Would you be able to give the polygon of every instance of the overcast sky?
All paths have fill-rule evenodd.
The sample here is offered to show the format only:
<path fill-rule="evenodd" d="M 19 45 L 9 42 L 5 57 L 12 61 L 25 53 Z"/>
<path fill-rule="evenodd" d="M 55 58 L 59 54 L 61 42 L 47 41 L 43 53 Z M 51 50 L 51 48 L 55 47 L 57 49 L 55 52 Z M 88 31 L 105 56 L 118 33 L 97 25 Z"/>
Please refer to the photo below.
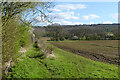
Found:
<path fill-rule="evenodd" d="M 118 2 L 57 2 L 56 4 L 55 2 L 55 7 L 50 9 L 50 10 L 54 12 L 48 14 L 50 18 L 53 18 L 53 23 L 58 23 L 62 25 L 71 25 L 86 24 L 93 24 L 104 23 L 102 24 L 108 23 L 106 24 L 117 23 L 118 21 Z M 40 25 L 38 24 L 40 23 L 36 24 L 36 25 Z M 39 18 L 38 16 L 37 18 Z"/>

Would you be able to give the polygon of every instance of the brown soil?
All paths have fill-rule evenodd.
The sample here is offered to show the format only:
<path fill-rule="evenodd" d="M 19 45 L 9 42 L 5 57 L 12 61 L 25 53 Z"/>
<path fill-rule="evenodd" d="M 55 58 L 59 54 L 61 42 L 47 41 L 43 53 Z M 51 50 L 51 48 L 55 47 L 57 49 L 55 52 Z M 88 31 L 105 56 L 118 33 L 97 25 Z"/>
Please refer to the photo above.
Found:
<path fill-rule="evenodd" d="M 64 50 L 78 55 L 91 59 L 95 61 L 106 62 L 112 64 L 118 64 L 119 63 L 118 58 L 119 57 L 111 57 L 107 56 L 102 53 L 97 54 L 99 53 L 93 53 L 85 51 L 83 51 L 76 49 L 71 48 L 73 47 L 68 47 L 61 45 L 53 43 L 50 43 L 58 47 L 59 48 L 63 49 Z"/>

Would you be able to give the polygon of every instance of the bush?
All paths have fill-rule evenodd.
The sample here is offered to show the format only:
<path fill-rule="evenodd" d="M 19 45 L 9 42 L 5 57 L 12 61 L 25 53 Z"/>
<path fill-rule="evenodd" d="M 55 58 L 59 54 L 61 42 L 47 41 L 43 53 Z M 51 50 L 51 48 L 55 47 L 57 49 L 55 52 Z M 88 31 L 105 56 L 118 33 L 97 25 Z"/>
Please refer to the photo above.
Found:
<path fill-rule="evenodd" d="M 60 37 L 60 41 L 64 41 L 66 39 L 64 37 Z"/>
<path fill-rule="evenodd" d="M 33 46 L 36 50 L 37 51 L 41 50 L 40 49 L 38 45 L 38 42 L 36 40 L 33 45 Z"/>
<path fill-rule="evenodd" d="M 38 58 L 43 59 L 47 57 L 40 51 L 34 53 L 28 56 L 31 58 Z"/>
<path fill-rule="evenodd" d="M 58 38 L 53 37 L 52 36 L 51 41 L 64 41 L 66 39 L 63 37 L 56 37 Z"/>
<path fill-rule="evenodd" d="M 85 35 L 82 39 L 82 40 L 86 40 L 86 39 Z"/>
<path fill-rule="evenodd" d="M 30 58 L 38 58 L 42 59 L 46 57 L 37 44 L 37 41 L 35 41 L 33 45 L 32 52 L 32 54 L 28 55 Z"/>
<path fill-rule="evenodd" d="M 100 37 L 98 36 L 93 36 L 95 35 L 91 36 L 87 36 L 86 39 L 87 40 L 100 40 Z"/>
<path fill-rule="evenodd" d="M 14 53 L 17 53 L 20 48 L 25 46 L 29 45 L 31 40 L 30 37 L 29 27 L 26 27 L 26 26 L 22 24 L 23 25 L 19 24 L 19 20 L 15 19 L 9 19 L 8 23 L 7 21 L 6 23 L 3 27 L 2 25 L 2 42 L 3 40 L 2 45 L 2 50 L 3 58 L 2 56 L 3 60 L 3 65 L 6 61 L 7 62 L 11 59 L 9 58 L 14 58 L 16 54 Z"/>

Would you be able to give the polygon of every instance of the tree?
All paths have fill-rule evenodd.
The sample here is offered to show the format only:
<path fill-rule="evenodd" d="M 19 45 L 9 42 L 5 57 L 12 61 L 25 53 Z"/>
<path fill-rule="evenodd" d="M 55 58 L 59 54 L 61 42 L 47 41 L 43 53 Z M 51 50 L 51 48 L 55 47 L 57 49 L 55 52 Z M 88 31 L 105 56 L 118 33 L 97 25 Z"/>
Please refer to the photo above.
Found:
<path fill-rule="evenodd" d="M 47 19 L 49 22 L 48 16 L 43 12 L 48 11 L 49 12 L 48 8 L 53 4 L 50 2 L 39 2 L 41 3 L 33 2 L 0 2 L 1 8 L 1 10 L 0 10 L 2 13 L 2 21 L 3 25 L 2 23 L 3 26 L 9 19 L 13 18 L 13 20 L 16 16 L 17 17 L 25 16 L 23 17 L 22 18 L 22 19 L 19 19 L 23 22 L 25 21 L 21 20 L 24 19 L 25 20 L 28 15 L 28 14 L 32 14 L 30 15 L 32 16 L 36 14 L 40 13 L 41 15 L 39 15 L 40 16 L 41 16 L 41 22 L 43 19 Z M 35 19 L 36 16 L 37 16 L 38 16 L 38 15 L 35 16 L 35 17 L 33 17 L 30 19 L 28 20 L 30 20 L 29 23 L 35 22 L 36 21 L 37 22 Z M 26 11 L 26 15 L 25 13 Z"/>
<path fill-rule="evenodd" d="M 106 34 L 106 32 L 101 28 L 96 27 L 84 26 L 80 26 L 76 27 L 70 30 L 69 33 L 73 36 L 71 37 L 76 36 L 82 39 L 84 37 L 86 37 L 87 40 L 93 40 L 103 38 L 105 38 Z"/>
<path fill-rule="evenodd" d="M 44 12 L 47 11 L 48 7 L 50 7 L 51 2 L 39 2 L 41 3 L 33 2 L 0 2 L 0 7 L 1 5 L 0 11 L 1 11 L 0 15 L 1 13 L 2 27 L 2 55 L 3 61 L 2 59 L 2 63 L 4 66 L 6 62 L 7 62 L 12 58 L 14 60 L 15 60 L 15 56 L 16 54 L 20 48 L 20 47 L 24 47 L 25 45 L 29 44 L 30 36 L 31 33 L 30 33 L 32 26 L 31 28 L 31 24 L 34 24 L 35 22 L 34 18 L 35 16 L 30 18 L 28 21 L 26 17 L 30 15 L 34 15 L 39 13 L 42 14 L 38 16 L 41 16 L 41 21 L 44 17 L 47 21 L 47 17 Z M 4 68 L 3 69 L 4 71 Z"/>
<path fill-rule="evenodd" d="M 45 27 L 34 27 L 33 30 L 34 28 L 33 32 L 35 35 L 35 37 L 39 39 L 40 38 L 46 36 L 45 33 Z"/>
<path fill-rule="evenodd" d="M 67 32 L 64 28 L 64 26 L 48 26 L 46 29 L 46 31 L 49 37 L 51 37 L 51 40 L 55 41 L 59 41 L 59 40 L 63 41 L 67 35 Z"/>
<path fill-rule="evenodd" d="M 118 28 L 116 29 L 115 29 L 111 31 L 114 35 L 114 37 L 113 35 L 114 39 L 116 39 L 120 40 L 120 32 L 119 34 L 120 29 Z"/>

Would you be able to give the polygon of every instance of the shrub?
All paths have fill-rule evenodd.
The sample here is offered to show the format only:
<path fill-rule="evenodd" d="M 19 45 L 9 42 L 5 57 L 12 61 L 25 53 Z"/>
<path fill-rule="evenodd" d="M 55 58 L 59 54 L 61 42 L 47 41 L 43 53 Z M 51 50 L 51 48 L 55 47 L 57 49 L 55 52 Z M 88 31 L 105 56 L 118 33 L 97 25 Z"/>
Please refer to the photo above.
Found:
<path fill-rule="evenodd" d="M 64 37 L 60 37 L 60 41 L 64 41 L 66 39 Z"/>
<path fill-rule="evenodd" d="M 41 50 L 40 49 L 38 45 L 38 42 L 36 40 L 33 45 L 33 46 L 36 50 L 37 51 Z"/>

